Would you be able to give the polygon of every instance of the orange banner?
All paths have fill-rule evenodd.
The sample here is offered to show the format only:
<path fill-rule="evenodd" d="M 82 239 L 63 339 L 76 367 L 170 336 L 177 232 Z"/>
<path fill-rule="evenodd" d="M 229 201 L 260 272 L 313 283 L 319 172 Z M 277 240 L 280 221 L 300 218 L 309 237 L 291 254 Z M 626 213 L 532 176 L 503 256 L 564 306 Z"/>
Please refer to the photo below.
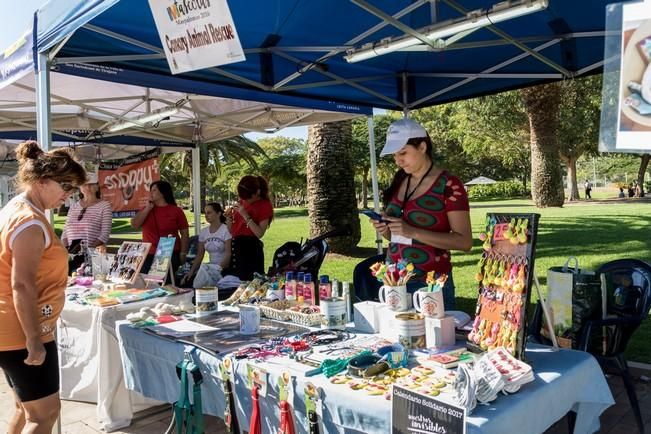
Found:
<path fill-rule="evenodd" d="M 120 217 L 133 216 L 139 210 L 145 207 L 150 199 L 149 187 L 151 183 L 160 180 L 159 162 L 158 158 L 160 150 L 152 150 L 126 159 L 106 161 L 99 164 L 98 178 L 103 199 L 111 203 L 114 217 Z"/>

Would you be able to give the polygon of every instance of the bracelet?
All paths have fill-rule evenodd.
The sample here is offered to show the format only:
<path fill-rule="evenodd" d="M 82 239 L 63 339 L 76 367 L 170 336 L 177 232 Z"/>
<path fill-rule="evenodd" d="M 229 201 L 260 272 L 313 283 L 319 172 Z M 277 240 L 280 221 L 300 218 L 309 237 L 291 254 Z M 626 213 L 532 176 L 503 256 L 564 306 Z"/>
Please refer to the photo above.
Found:
<path fill-rule="evenodd" d="M 381 373 L 386 371 L 390 368 L 387 362 L 383 361 L 381 357 L 375 354 L 364 353 L 349 360 L 348 365 L 348 373 L 353 376 L 364 378 L 373 377 Z"/>

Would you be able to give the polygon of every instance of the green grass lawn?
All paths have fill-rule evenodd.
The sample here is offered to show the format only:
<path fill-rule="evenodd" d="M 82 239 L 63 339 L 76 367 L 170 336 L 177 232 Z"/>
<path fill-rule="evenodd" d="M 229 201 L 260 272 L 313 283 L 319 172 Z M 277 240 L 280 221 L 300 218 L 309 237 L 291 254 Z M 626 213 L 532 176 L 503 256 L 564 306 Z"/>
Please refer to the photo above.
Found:
<path fill-rule="evenodd" d="M 474 312 L 478 286 L 473 277 L 483 248 L 477 236 L 484 228 L 486 212 L 496 212 L 541 213 L 535 264 L 536 273 L 545 291 L 546 273 L 548 267 L 562 265 L 569 256 L 577 256 L 582 268 L 593 269 L 604 263 L 615 259 L 632 258 L 651 261 L 651 202 L 629 201 L 595 202 L 583 201 L 560 208 L 536 209 L 529 200 L 494 201 L 475 202 L 471 204 L 471 217 L 475 241 L 472 249 L 469 253 L 457 252 L 453 254 L 454 275 L 458 308 L 470 313 Z M 306 210 L 299 208 L 285 208 L 276 210 L 275 219 L 264 238 L 266 265 L 270 263 L 274 250 L 287 241 L 299 241 L 309 236 L 309 224 Z M 375 234 L 367 218 L 361 215 L 362 237 L 357 250 L 350 256 L 328 254 L 320 272 L 340 281 L 352 281 L 353 268 L 359 261 L 374 254 Z M 629 346 L 628 359 L 651 363 L 651 321 L 647 320 L 637 332 Z M 127 219 L 113 219 L 113 235 L 131 232 Z M 55 223 L 58 228 L 62 225 L 62 218 L 57 218 Z M 612 193 L 598 196 L 613 198 Z"/>

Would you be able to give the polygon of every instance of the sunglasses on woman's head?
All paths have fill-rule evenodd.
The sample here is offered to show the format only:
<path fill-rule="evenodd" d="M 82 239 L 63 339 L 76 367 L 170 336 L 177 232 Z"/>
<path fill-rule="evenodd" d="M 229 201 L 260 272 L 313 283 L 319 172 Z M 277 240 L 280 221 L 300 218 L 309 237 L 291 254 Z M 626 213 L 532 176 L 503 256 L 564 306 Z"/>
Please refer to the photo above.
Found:
<path fill-rule="evenodd" d="M 88 208 L 82 208 L 77 218 L 78 221 L 81 221 L 83 218 L 86 212 L 86 209 Z"/>

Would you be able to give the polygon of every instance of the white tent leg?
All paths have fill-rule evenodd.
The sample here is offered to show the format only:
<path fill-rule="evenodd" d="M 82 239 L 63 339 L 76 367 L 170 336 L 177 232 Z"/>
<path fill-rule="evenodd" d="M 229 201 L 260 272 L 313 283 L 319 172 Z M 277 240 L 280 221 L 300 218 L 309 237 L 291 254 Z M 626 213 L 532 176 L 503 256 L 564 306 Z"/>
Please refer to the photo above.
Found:
<path fill-rule="evenodd" d="M 379 191 L 377 177 L 377 170 L 376 155 L 374 131 L 374 123 L 372 115 L 367 117 L 367 122 L 369 134 L 370 169 L 371 173 L 374 209 L 376 212 L 380 212 Z M 378 233 L 376 233 L 376 242 L 378 254 L 383 254 L 383 237 Z"/>
<path fill-rule="evenodd" d="M 36 97 L 36 109 L 37 141 L 45 152 L 50 151 L 52 139 L 51 130 L 51 115 L 50 92 L 50 82 L 48 52 L 37 54 L 37 70 L 35 73 Z M 47 213 L 50 223 L 53 223 L 53 214 L 51 210 Z"/>
<path fill-rule="evenodd" d="M 201 229 L 201 200 L 200 193 L 201 189 L 200 158 L 200 148 L 199 144 L 195 144 L 195 146 L 192 150 L 192 190 L 192 200 L 194 212 L 194 234 L 198 235 Z"/>

